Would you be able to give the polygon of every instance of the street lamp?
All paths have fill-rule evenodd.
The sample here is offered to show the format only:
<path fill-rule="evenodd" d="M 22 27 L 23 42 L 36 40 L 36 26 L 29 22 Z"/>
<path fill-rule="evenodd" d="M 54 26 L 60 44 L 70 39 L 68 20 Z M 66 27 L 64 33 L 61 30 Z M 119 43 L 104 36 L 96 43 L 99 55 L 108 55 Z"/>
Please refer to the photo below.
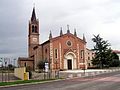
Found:
<path fill-rule="evenodd" d="M 56 65 L 55 76 L 57 78 L 59 78 L 59 70 L 58 63 L 57 59 L 55 63 Z"/>
<path fill-rule="evenodd" d="M 50 57 L 49 60 L 49 80 L 51 76 L 51 63 L 52 59 Z"/>
<path fill-rule="evenodd" d="M 5 71 L 5 81 L 6 83 L 7 73 L 6 75 L 7 71 L 6 73 L 7 69 L 6 68 L 7 62 L 7 58 L 4 58 L 4 62 L 5 68 L 4 67 Z"/>
<path fill-rule="evenodd" d="M 85 74 L 85 58 L 84 55 L 85 57 L 84 53 L 85 55 L 84 50 L 82 50 L 82 54 L 83 60 L 83 66 L 84 76 Z"/>
<path fill-rule="evenodd" d="M 10 67 L 11 66 L 8 66 L 8 82 L 10 78 L 9 75 L 10 71 L 9 73 Z M 8 65 L 11 65 L 10 64 L 10 58 L 8 58 Z"/>

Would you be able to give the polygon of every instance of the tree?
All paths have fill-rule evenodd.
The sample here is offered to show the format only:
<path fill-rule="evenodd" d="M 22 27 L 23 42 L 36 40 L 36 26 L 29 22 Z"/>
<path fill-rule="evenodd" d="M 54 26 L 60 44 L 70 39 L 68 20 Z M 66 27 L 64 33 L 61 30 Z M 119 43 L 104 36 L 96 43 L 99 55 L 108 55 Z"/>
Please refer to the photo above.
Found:
<path fill-rule="evenodd" d="M 43 70 L 44 68 L 45 70 L 45 63 L 49 61 L 46 60 L 43 60 L 39 61 L 39 63 L 37 65 L 38 68 Z"/>
<path fill-rule="evenodd" d="M 120 66 L 119 56 L 114 52 L 112 52 L 112 59 L 109 65 L 111 67 L 116 67 Z"/>
<path fill-rule="evenodd" d="M 108 41 L 103 40 L 103 38 L 101 38 L 99 34 L 96 36 L 94 34 L 94 38 L 92 38 L 92 40 L 95 44 L 94 49 L 93 49 L 95 52 L 95 58 L 93 58 L 92 63 L 92 64 L 97 66 L 101 68 L 103 68 L 103 66 L 108 66 L 109 65 L 109 61 L 111 57 L 111 51 L 113 51 L 109 48 L 110 44 L 109 45 Z"/>
<path fill-rule="evenodd" d="M 114 52 L 112 52 L 112 56 L 114 60 L 115 59 L 119 60 L 119 56 Z"/>
<path fill-rule="evenodd" d="M 8 68 L 11 70 L 14 70 L 14 66 L 12 64 L 8 64 Z"/>
<path fill-rule="evenodd" d="M 32 68 L 30 66 L 26 66 L 26 72 L 29 72 L 29 79 L 32 79 Z"/>

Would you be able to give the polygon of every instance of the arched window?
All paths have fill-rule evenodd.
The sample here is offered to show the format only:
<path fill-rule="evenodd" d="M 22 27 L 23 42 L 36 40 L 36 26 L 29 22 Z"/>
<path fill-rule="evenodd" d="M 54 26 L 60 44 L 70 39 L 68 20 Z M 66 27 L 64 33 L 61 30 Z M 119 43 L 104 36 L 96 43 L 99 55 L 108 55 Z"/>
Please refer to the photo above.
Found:
<path fill-rule="evenodd" d="M 54 52 L 55 58 L 58 58 L 58 49 L 54 49 Z"/>
<path fill-rule="evenodd" d="M 35 26 L 35 33 L 37 33 L 37 26 Z"/>
<path fill-rule="evenodd" d="M 32 32 L 35 32 L 35 29 L 33 24 L 32 27 Z"/>
<path fill-rule="evenodd" d="M 32 25 L 32 33 L 37 33 L 38 31 L 37 30 L 37 26 Z"/>

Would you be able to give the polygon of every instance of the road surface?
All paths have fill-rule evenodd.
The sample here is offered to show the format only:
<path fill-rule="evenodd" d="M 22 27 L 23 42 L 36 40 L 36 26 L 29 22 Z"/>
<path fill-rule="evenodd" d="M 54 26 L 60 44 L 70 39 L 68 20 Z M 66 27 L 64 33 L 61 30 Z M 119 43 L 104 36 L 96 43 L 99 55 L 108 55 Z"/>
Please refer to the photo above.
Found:
<path fill-rule="evenodd" d="M 4 88 L 0 88 L 0 90 L 120 90 L 120 72 L 118 71 L 119 72 L 114 72 L 106 74 L 102 74 L 97 76 L 91 77 L 81 78 L 77 78 L 64 80 L 52 82 L 45 83 L 41 84 L 29 85 L 20 86 L 10 87 Z"/>

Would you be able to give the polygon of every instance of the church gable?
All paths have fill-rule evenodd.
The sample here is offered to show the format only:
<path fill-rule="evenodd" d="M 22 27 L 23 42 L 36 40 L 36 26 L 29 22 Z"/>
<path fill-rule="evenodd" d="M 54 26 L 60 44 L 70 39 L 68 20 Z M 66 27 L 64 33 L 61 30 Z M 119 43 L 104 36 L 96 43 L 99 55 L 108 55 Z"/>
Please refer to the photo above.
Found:
<path fill-rule="evenodd" d="M 52 58 L 53 64 L 57 61 L 60 62 L 59 67 L 62 68 L 68 68 L 66 65 L 68 61 L 69 60 L 73 60 L 75 57 L 75 60 L 71 62 L 75 63 L 73 64 L 75 65 L 72 65 L 72 69 L 81 68 L 81 65 L 80 67 L 78 63 L 80 63 L 83 61 L 83 58 L 80 58 L 85 56 L 81 56 L 81 51 L 84 51 L 85 49 L 86 42 L 83 40 L 74 35 L 69 32 L 69 33 L 64 34 L 60 36 L 53 38 L 50 39 L 50 43 L 52 44 L 52 52 L 50 52 L 52 56 Z M 54 65 L 53 66 L 53 68 L 56 68 Z M 76 62 L 77 62 L 78 62 L 77 65 Z"/>
<path fill-rule="evenodd" d="M 73 35 L 74 34 L 68 33 L 66 34 L 65 34 L 61 36 L 56 37 L 51 39 L 52 42 L 56 42 L 56 44 L 62 43 L 63 44 L 67 44 L 67 42 L 69 47 L 70 41 L 73 42 L 70 44 L 75 44 L 76 45 L 78 43 L 82 44 L 86 44 L 86 42 L 78 37 Z"/>

